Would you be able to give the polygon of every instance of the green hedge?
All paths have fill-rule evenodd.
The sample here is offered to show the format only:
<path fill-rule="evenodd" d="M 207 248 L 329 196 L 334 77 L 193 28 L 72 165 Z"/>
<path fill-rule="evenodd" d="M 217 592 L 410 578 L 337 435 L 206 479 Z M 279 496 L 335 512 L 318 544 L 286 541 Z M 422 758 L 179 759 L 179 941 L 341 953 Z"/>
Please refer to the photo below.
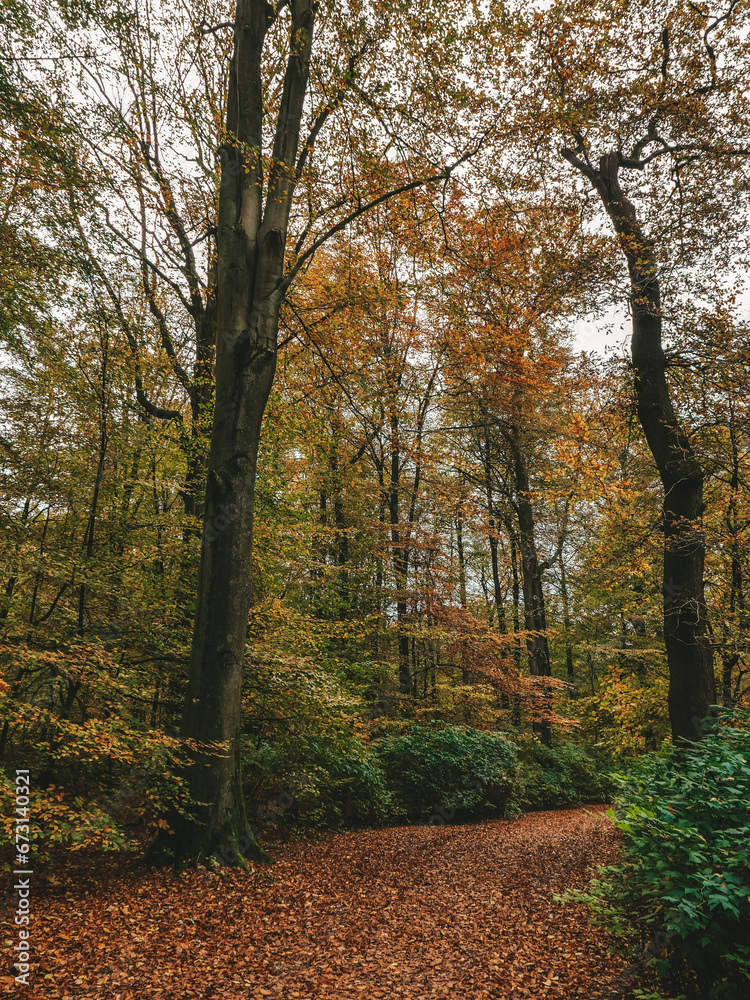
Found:
<path fill-rule="evenodd" d="M 335 827 L 345 823 L 383 823 L 391 819 L 396 810 L 385 785 L 383 774 L 376 756 L 355 737 L 341 735 L 334 741 L 315 739 L 305 740 L 298 737 L 281 739 L 273 746 L 265 742 L 256 747 L 248 746 L 243 755 L 243 767 L 250 814 L 266 825 L 275 825 L 276 821 L 308 827 L 319 826 Z"/>
<path fill-rule="evenodd" d="M 616 789 L 611 774 L 612 764 L 604 758 L 569 742 L 550 748 L 543 746 L 537 739 L 526 742 L 521 748 L 519 757 L 520 775 L 517 803 L 524 811 L 546 809 L 584 803 L 611 802 Z"/>
<path fill-rule="evenodd" d="M 401 722 L 399 731 L 382 737 L 366 747 L 354 734 L 332 730 L 276 734 L 272 742 L 244 743 L 243 772 L 249 814 L 263 825 L 334 826 L 422 820 L 434 824 L 480 816 L 516 817 L 523 810 L 551 808 L 580 802 L 608 800 L 610 780 L 601 773 L 602 765 L 575 744 L 564 744 L 551 750 L 530 739 L 521 749 L 505 735 L 470 728 L 434 724 L 428 726 Z"/>

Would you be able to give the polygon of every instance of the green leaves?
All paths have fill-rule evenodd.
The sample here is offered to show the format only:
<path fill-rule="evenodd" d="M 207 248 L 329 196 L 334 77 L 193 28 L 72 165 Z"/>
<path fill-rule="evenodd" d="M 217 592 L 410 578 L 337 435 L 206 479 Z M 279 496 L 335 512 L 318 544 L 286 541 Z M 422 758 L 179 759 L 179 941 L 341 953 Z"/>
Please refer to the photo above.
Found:
<path fill-rule="evenodd" d="M 421 814 L 430 810 L 444 822 L 449 811 L 461 808 L 473 811 L 481 807 L 503 811 L 515 794 L 518 777 L 516 748 L 499 734 L 455 727 L 440 729 L 413 725 L 405 735 L 387 737 L 374 743 L 374 747 L 388 782 L 405 812 Z"/>
<path fill-rule="evenodd" d="M 596 919 L 619 937 L 627 925 L 659 945 L 659 951 L 649 961 L 661 973 L 668 974 L 674 984 L 701 984 L 702 996 L 736 998 L 746 995 L 750 972 L 750 951 L 744 943 L 750 933 L 750 865 L 747 848 L 750 817 L 750 713 L 738 712 L 698 745 L 646 757 L 636 773 L 618 778 L 621 791 L 617 823 L 625 836 L 625 864 L 603 870 L 587 896 L 576 897 L 589 903 Z"/>

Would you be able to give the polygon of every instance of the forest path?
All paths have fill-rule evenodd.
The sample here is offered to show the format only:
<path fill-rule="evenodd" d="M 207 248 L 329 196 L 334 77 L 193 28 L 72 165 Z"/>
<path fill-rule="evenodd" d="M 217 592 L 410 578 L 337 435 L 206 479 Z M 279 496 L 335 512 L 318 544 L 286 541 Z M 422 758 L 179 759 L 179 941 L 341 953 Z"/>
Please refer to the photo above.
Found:
<path fill-rule="evenodd" d="M 248 873 L 191 871 L 182 877 L 126 870 L 122 861 L 104 860 L 98 872 L 51 872 L 39 879 L 34 905 L 32 985 L 23 991 L 25 1000 L 72 998 L 254 1000 L 268 997 L 289 1000 L 379 1000 L 511 998 L 626 999 L 630 977 L 622 962 L 607 955 L 607 936 L 589 926 L 586 907 L 553 903 L 553 895 L 587 884 L 592 866 L 617 859 L 617 834 L 601 806 L 527 814 L 512 822 L 495 820 L 470 825 L 422 826 L 323 834 L 309 840 L 273 847 L 277 864 Z"/>

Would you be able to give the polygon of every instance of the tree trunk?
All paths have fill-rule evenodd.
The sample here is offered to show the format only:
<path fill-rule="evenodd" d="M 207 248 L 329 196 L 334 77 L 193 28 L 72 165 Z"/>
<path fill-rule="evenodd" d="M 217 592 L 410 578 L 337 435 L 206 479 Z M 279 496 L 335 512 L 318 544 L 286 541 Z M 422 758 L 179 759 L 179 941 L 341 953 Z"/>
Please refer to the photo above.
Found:
<path fill-rule="evenodd" d="M 513 632 L 514 638 L 513 649 L 515 672 L 516 677 L 520 677 L 522 652 L 520 634 L 520 592 L 517 557 L 517 550 L 513 528 L 508 519 L 506 525 L 510 541 L 511 555 L 513 614 Z M 514 725 L 520 725 L 521 717 L 520 695 L 515 694 L 513 701 L 514 705 L 513 718 Z"/>
<path fill-rule="evenodd" d="M 195 823 L 183 824 L 178 837 L 177 860 L 198 860 L 212 855 L 232 859 L 248 852 L 254 840 L 248 829 L 239 763 L 240 714 L 244 651 L 252 590 L 250 573 L 256 462 L 263 414 L 275 372 L 275 352 L 264 350 L 238 372 L 217 372 L 217 402 L 211 446 L 205 506 L 205 520 L 196 617 L 190 663 L 190 675 L 180 736 L 203 743 L 220 743 L 226 748 L 222 756 L 194 751 L 188 775 L 192 799 L 208 804 L 199 808 Z"/>
<path fill-rule="evenodd" d="M 459 570 L 459 592 L 461 607 L 462 611 L 467 611 L 467 600 L 466 571 L 463 537 L 463 523 L 460 516 L 456 521 L 456 529 L 457 547 Z M 470 674 L 466 666 L 467 655 L 466 648 L 466 644 L 461 642 L 461 652 L 462 682 L 467 685 L 470 681 Z"/>
<path fill-rule="evenodd" d="M 350 600 L 349 585 L 349 542 L 344 509 L 342 477 L 339 468 L 337 449 L 338 444 L 335 439 L 330 461 L 334 488 L 334 514 L 336 533 L 336 555 L 338 570 L 338 619 L 343 622 L 349 617 Z"/>
<path fill-rule="evenodd" d="M 748 617 L 744 593 L 744 586 L 740 544 L 741 527 L 738 516 L 737 503 L 740 486 L 740 474 L 739 451 L 737 439 L 737 429 L 733 407 L 730 405 L 729 431 L 732 458 L 729 501 L 726 519 L 726 528 L 731 539 L 730 552 L 730 586 L 729 617 L 741 636 L 747 633 Z M 722 703 L 725 708 L 733 709 L 736 703 L 733 681 L 733 669 L 741 662 L 739 653 L 729 648 L 729 630 L 725 621 L 723 628 L 724 643 L 722 653 Z"/>
<path fill-rule="evenodd" d="M 483 456 L 485 479 L 485 491 L 487 503 L 490 552 L 495 604 L 498 621 L 498 631 L 504 633 L 507 627 L 505 619 L 505 614 L 499 570 L 498 547 L 498 522 L 495 516 L 495 509 L 492 485 L 492 474 L 490 439 L 485 419 L 484 436 L 485 446 Z"/>
<path fill-rule="evenodd" d="M 391 528 L 392 562 L 397 594 L 396 598 L 399 684 L 401 693 L 409 693 L 412 688 L 412 679 L 410 671 L 409 638 L 405 631 L 408 611 L 407 598 L 408 575 L 410 556 L 408 527 L 400 524 L 400 449 L 398 443 L 398 419 L 394 406 L 391 417 L 392 444 L 391 457 L 391 470 L 387 501 L 389 511 Z"/>
<path fill-rule="evenodd" d="M 704 472 L 675 414 L 666 377 L 666 361 L 662 345 L 662 318 L 656 260 L 652 245 L 642 230 L 632 203 L 625 196 L 619 183 L 620 154 L 611 153 L 601 157 L 599 170 L 585 170 L 598 192 L 615 229 L 627 261 L 631 284 L 632 318 L 632 350 L 638 416 L 663 484 L 664 563 L 663 568 L 664 630 L 670 680 L 668 702 L 673 741 L 695 741 L 703 737 L 702 723 L 717 700 L 712 648 L 709 641 L 703 579 L 705 542 L 702 526 Z"/>
<path fill-rule="evenodd" d="M 536 547 L 534 514 L 530 496 L 530 486 L 525 456 L 519 428 L 511 426 L 508 435 L 512 458 L 521 554 L 522 582 L 524 601 L 525 622 L 528 635 L 527 644 L 530 671 L 533 676 L 546 677 L 551 676 L 550 656 L 546 628 L 546 618 L 541 568 Z M 545 746 L 552 746 L 552 735 L 549 721 L 533 723 L 533 728 Z M 543 699 L 546 710 L 550 697 L 546 693 Z"/>
<path fill-rule="evenodd" d="M 563 610 L 563 625 L 565 638 L 566 660 L 566 678 L 569 685 L 569 695 L 575 698 L 575 676 L 573 654 L 570 636 L 571 630 L 567 582 L 563 549 L 561 545 L 559 557 L 561 590 Z"/>
<path fill-rule="evenodd" d="M 215 403 L 207 476 L 199 583 L 188 687 L 181 729 L 189 759 L 186 775 L 193 817 L 172 816 L 170 833 L 165 839 L 178 864 L 215 858 L 223 863 L 238 864 L 244 855 L 267 859 L 248 826 L 240 772 L 241 694 L 244 652 L 251 597 L 252 537 L 256 464 L 263 416 L 275 374 L 287 226 L 296 177 L 295 168 L 316 8 L 311 0 L 292 0 L 290 46 L 264 207 L 261 147 L 263 119 L 262 51 L 273 8 L 260 0 L 238 0 L 235 22 L 235 47 L 229 75 L 226 140 L 220 149 L 222 172 L 218 211 L 216 308 L 217 324 Z"/>
<path fill-rule="evenodd" d="M 195 321 L 196 337 L 196 350 L 192 381 L 189 392 L 191 412 L 190 434 L 183 442 L 186 458 L 186 470 L 183 489 L 183 501 L 186 514 L 200 519 L 204 513 L 203 504 L 206 485 L 205 481 L 208 459 L 208 432 L 211 426 L 214 389 L 213 373 L 215 354 L 216 330 L 216 302 L 209 292 L 207 302 Z M 217 277 L 213 267 L 210 276 L 209 288 L 215 292 L 213 285 Z"/>

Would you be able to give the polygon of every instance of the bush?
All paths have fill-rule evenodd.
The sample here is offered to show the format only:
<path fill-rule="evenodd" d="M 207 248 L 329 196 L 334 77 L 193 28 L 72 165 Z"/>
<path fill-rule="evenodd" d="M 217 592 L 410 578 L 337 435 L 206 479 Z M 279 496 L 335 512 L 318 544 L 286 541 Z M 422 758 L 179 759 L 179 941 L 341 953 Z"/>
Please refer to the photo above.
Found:
<path fill-rule="evenodd" d="M 747 855 L 750 832 L 750 714 L 739 713 L 693 747 L 669 749 L 646 758 L 633 775 L 618 779 L 622 798 L 617 811 L 617 824 L 625 835 L 624 864 L 603 869 L 588 893 L 576 896 L 591 905 L 596 919 L 618 937 L 647 945 L 648 963 L 670 980 L 670 985 L 705 1000 L 739 1000 L 750 995 L 750 862 Z"/>
<path fill-rule="evenodd" d="M 536 738 L 525 742 L 521 747 L 518 803 L 525 810 L 547 809 L 584 802 L 595 802 L 610 801 L 614 792 L 614 785 L 610 774 L 611 766 L 605 759 L 601 759 L 573 743 L 565 743 L 553 748 L 544 747 Z"/>
<path fill-rule="evenodd" d="M 375 742 L 374 748 L 385 776 L 386 784 L 402 813 L 412 818 L 429 815 L 450 819 L 457 808 L 469 814 L 492 812 L 503 814 L 514 795 L 517 781 L 516 748 L 500 734 L 459 727 L 438 728 L 412 725 L 405 734 L 386 737 Z"/>
<path fill-rule="evenodd" d="M 166 824 L 164 817 L 176 810 L 187 816 L 192 803 L 181 775 L 182 758 L 179 740 L 156 731 L 135 730 L 117 720 L 93 720 L 80 724 L 57 718 L 52 712 L 17 703 L 9 708 L 19 718 L 29 720 L 25 734 L 27 758 L 13 763 L 31 772 L 31 781 L 20 777 L 18 793 L 29 801 L 17 801 L 15 767 L 0 768 L 0 803 L 3 817 L 0 828 L 9 843 L 16 841 L 15 819 L 23 819 L 30 857 L 47 862 L 51 847 L 75 850 L 124 850 L 137 848 L 146 831 Z M 48 748 L 55 743 L 54 754 Z"/>
<path fill-rule="evenodd" d="M 377 758 L 356 737 L 340 734 L 335 741 L 302 740 L 298 737 L 281 739 L 273 746 L 263 743 L 256 748 L 248 747 L 243 755 L 243 766 L 248 778 L 245 785 L 246 796 L 255 804 L 254 812 L 261 821 L 272 824 L 283 815 L 285 822 L 292 820 L 303 826 L 336 826 L 344 822 L 383 822 L 390 818 L 394 811 Z"/>

